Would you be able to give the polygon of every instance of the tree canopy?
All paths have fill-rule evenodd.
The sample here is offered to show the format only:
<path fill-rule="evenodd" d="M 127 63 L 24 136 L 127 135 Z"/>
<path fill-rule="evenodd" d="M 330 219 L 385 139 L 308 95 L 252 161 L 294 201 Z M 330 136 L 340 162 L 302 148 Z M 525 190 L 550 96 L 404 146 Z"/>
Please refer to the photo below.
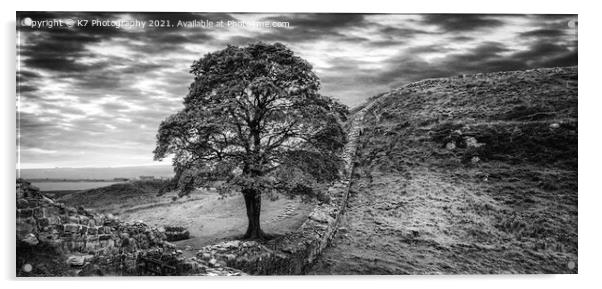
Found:
<path fill-rule="evenodd" d="M 192 64 L 190 72 L 195 76 L 184 102 L 184 109 L 170 116 L 160 124 L 154 156 L 157 161 L 172 155 L 175 172 L 174 184 L 184 195 L 199 186 L 210 183 L 222 192 L 240 191 L 246 196 L 257 198 L 262 193 L 282 192 L 303 194 L 312 191 L 312 185 L 337 179 L 341 161 L 338 154 L 346 142 L 346 135 L 342 127 L 348 113 L 347 107 L 319 93 L 320 83 L 310 64 L 282 44 L 255 43 L 244 47 L 230 46 L 222 50 L 208 54 Z"/>

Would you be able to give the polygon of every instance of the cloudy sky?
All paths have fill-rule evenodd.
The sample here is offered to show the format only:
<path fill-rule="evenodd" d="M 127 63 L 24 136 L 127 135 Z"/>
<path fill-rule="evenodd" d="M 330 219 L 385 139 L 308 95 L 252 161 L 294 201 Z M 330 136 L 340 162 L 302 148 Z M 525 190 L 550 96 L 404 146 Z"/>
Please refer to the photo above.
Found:
<path fill-rule="evenodd" d="M 94 167 L 156 164 L 152 159 L 156 130 L 163 119 L 182 108 L 182 100 L 192 79 L 188 71 L 192 62 L 209 52 L 225 48 L 226 44 L 243 45 L 253 41 L 282 42 L 311 63 L 322 82 L 322 93 L 331 96 L 352 107 L 373 95 L 422 78 L 451 76 L 459 74 L 560 66 L 577 65 L 577 15 L 468 15 L 332 14 L 286 14 L 118 13 L 23 13 L 17 15 L 17 52 L 18 140 L 21 168 L 68 167 Z M 248 26 L 148 28 L 148 20 L 168 20 L 177 27 L 178 21 L 245 22 Z M 87 26 L 31 27 L 40 21 L 54 19 L 88 20 Z M 147 23 L 145 28 L 137 26 L 91 26 L 93 20 L 125 21 L 136 20 Z M 289 26 L 269 28 L 252 26 L 257 22 L 278 23 Z"/>

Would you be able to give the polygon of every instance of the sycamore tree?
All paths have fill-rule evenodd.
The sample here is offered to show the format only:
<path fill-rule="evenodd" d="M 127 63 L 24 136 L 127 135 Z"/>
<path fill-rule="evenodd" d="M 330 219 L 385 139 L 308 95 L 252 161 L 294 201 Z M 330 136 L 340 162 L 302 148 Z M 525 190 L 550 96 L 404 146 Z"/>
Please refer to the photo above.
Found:
<path fill-rule="evenodd" d="M 333 181 L 338 177 L 342 162 L 339 154 L 347 139 L 342 126 L 348 112 L 347 107 L 319 93 L 320 83 L 310 64 L 282 44 L 254 43 L 244 47 L 230 46 L 222 50 L 208 54 L 193 63 L 190 71 L 195 77 L 184 100 L 184 108 L 161 123 L 157 135 L 157 144 L 153 155 L 157 161 L 172 155 L 175 175 L 172 181 L 181 194 L 186 194 L 199 187 L 214 186 L 222 193 L 239 192 L 244 196 L 249 227 L 242 238 L 257 239 L 267 238 L 260 225 L 261 194 L 285 193 L 290 194 L 311 194 L 317 185 Z"/>

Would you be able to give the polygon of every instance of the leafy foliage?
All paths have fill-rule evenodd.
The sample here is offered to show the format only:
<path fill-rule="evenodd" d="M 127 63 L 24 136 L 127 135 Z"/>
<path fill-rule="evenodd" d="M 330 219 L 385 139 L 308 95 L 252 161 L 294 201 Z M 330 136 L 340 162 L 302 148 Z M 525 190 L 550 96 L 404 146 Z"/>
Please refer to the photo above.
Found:
<path fill-rule="evenodd" d="M 281 44 L 254 43 L 245 47 L 229 46 L 223 50 L 207 54 L 192 65 L 190 71 L 195 77 L 184 100 L 184 109 L 169 117 L 160 124 L 154 156 L 158 161 L 172 154 L 176 176 L 171 184 L 184 194 L 201 185 L 219 183 L 218 189 L 222 192 L 238 191 L 249 189 L 265 192 L 290 192 L 314 182 L 334 180 L 338 175 L 338 168 L 341 162 L 337 154 L 345 144 L 346 138 L 342 125 L 348 113 L 347 107 L 330 98 L 319 94 L 320 83 L 310 64 Z"/>

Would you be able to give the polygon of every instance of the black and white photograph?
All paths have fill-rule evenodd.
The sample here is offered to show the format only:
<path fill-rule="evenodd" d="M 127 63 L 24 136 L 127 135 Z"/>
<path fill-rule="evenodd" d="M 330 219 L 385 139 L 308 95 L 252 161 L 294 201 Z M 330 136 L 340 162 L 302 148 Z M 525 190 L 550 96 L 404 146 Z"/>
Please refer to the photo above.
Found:
<path fill-rule="evenodd" d="M 587 227 L 578 227 L 578 13 L 440 13 L 296 12 L 202 12 L 202 4 L 189 12 L 107 11 L 16 11 L 16 145 L 15 196 L 15 261 L 11 272 L 19 279 L 34 277 L 109 278 L 161 276 L 181 276 L 203 280 L 204 276 L 309 275 L 493 275 L 579 274 L 578 233 Z"/>

